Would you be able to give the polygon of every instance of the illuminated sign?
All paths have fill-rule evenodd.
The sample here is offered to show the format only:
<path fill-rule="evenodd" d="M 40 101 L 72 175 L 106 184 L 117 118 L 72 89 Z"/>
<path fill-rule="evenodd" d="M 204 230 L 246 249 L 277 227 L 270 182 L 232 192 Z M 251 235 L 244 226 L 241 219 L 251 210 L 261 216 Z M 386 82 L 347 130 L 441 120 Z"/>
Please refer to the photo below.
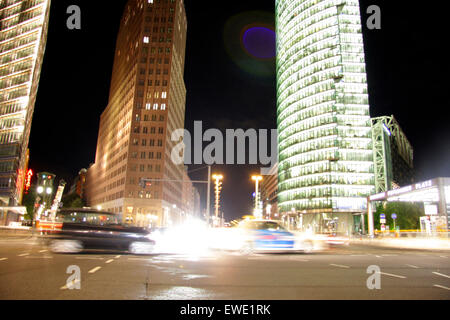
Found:
<path fill-rule="evenodd" d="M 431 187 L 433 186 L 433 184 L 432 180 L 427 181 L 422 183 L 415 184 L 415 189 L 418 190 Z"/>
<path fill-rule="evenodd" d="M 31 186 L 31 182 L 33 175 L 34 174 L 32 169 L 29 169 L 26 175 L 25 186 L 25 191 L 27 194 Z"/>
<path fill-rule="evenodd" d="M 406 187 L 399 189 L 388 191 L 388 196 L 393 196 L 409 192 L 413 190 L 413 187 L 411 186 L 407 186 L 409 187 Z"/>
<path fill-rule="evenodd" d="M 433 204 L 425 204 L 424 207 L 426 216 L 427 215 L 437 215 L 438 213 L 438 206 Z"/>
<path fill-rule="evenodd" d="M 370 200 L 373 201 L 383 199 L 387 198 L 386 197 L 386 193 L 381 193 L 379 194 L 378 194 L 370 196 Z"/>

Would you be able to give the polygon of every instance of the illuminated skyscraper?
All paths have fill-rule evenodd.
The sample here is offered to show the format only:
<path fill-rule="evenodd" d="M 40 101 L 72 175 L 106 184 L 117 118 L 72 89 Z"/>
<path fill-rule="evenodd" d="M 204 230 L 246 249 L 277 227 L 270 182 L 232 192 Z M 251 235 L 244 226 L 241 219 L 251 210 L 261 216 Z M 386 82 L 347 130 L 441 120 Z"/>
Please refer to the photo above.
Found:
<path fill-rule="evenodd" d="M 14 206 L 20 204 L 23 190 L 28 154 L 28 145 L 32 120 L 40 76 L 41 68 L 46 45 L 50 5 L 51 0 L 0 0 L 0 7 L 0 204 Z"/>
<path fill-rule="evenodd" d="M 352 216 L 360 214 L 366 209 L 366 197 L 374 191 L 374 170 L 370 119 L 360 10 L 358 0 L 276 0 L 278 117 L 279 144 L 279 212 L 294 215 L 303 222 L 303 227 L 323 231 L 329 227 L 339 231 L 350 231 L 354 223 Z"/>
<path fill-rule="evenodd" d="M 179 219 L 183 210 L 182 196 L 184 165 L 177 165 L 171 161 L 171 152 L 176 143 L 171 141 L 172 132 L 177 129 L 184 129 L 186 90 L 183 78 L 184 70 L 187 27 L 185 8 L 182 0 L 129 0 L 124 11 L 117 40 L 108 105 L 101 116 L 95 163 L 89 168 L 86 189 L 88 205 L 119 214 L 125 223 L 142 226 L 155 225 L 167 225 Z M 155 180 L 144 184 L 140 182 L 142 178 Z"/>

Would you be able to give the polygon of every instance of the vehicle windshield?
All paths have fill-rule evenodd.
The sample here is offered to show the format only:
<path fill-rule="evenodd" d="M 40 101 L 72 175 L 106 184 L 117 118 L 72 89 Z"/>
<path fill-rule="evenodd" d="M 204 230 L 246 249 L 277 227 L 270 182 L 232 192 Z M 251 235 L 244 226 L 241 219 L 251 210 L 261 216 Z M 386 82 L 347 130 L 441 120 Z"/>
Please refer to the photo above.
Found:
<path fill-rule="evenodd" d="M 92 225 L 102 225 L 100 226 L 109 225 L 115 225 L 120 224 L 116 216 L 103 213 L 79 212 L 74 211 L 72 212 L 61 212 L 57 214 L 56 219 L 57 222 L 76 223 L 80 223 Z"/>

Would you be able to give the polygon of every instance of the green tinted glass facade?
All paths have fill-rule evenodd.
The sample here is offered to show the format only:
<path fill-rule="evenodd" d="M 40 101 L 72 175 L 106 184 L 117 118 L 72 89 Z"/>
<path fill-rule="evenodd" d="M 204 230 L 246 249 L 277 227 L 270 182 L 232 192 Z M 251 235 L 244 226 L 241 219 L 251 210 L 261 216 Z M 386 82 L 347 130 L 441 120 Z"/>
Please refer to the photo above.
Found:
<path fill-rule="evenodd" d="M 371 130 L 362 31 L 359 4 L 357 0 L 276 0 L 277 58 L 277 90 L 278 96 L 277 117 L 279 140 L 279 209 L 280 213 L 296 211 L 317 213 L 356 212 L 364 210 L 366 206 L 366 197 L 374 191 L 374 175 Z"/>

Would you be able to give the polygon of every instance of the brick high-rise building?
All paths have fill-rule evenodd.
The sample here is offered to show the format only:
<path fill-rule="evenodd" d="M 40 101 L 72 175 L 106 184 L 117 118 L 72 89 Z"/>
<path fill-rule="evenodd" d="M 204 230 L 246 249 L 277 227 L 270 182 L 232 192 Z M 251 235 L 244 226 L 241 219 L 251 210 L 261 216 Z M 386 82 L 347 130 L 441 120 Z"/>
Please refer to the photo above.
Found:
<path fill-rule="evenodd" d="M 129 0 L 126 5 L 118 35 L 110 90 L 109 103 L 101 117 L 95 164 L 89 168 L 87 182 L 87 202 L 91 206 L 114 212 L 121 216 L 124 222 L 139 226 L 158 225 L 169 225 L 176 222 L 181 215 L 182 205 L 182 185 L 184 165 L 176 165 L 171 160 L 171 152 L 176 143 L 171 140 L 172 131 L 184 128 L 186 90 L 183 78 L 184 71 L 187 23 L 183 0 Z M 143 186 L 140 182 L 142 178 L 159 180 Z"/>
<path fill-rule="evenodd" d="M 34 108 L 46 44 L 50 7 L 50 0 L 0 0 L 0 7 L 0 206 L 16 206 L 21 204 L 28 158 L 28 145 Z"/>

